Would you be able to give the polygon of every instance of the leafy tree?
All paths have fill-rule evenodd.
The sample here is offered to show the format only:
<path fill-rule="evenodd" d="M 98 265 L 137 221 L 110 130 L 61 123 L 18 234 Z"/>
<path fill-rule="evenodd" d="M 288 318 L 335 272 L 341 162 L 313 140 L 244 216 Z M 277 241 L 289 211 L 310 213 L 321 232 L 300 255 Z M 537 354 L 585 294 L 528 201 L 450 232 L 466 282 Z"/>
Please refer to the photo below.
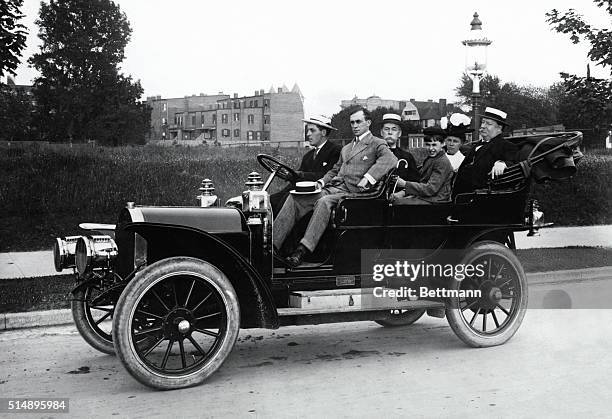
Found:
<path fill-rule="evenodd" d="M 131 77 L 119 74 L 119 65 L 125 59 L 124 50 L 130 39 L 131 30 L 126 16 L 116 4 L 109 0 L 57 0 L 41 4 L 39 18 L 36 22 L 40 29 L 39 36 L 42 42 L 39 52 L 30 59 L 30 63 L 41 73 L 35 81 L 33 89 L 37 104 L 35 120 L 42 135 L 52 141 L 77 141 L 95 140 L 100 143 L 114 145 L 142 142 L 150 127 L 150 108 L 138 100 L 144 91 L 139 82 L 133 82 Z"/>
<path fill-rule="evenodd" d="M 558 87 L 542 88 L 530 86 L 523 86 L 513 82 L 503 83 L 496 75 L 486 75 L 481 81 L 481 94 L 484 105 L 500 109 L 508 113 L 508 122 L 513 128 L 545 126 L 558 123 Z M 459 86 L 455 89 L 458 96 L 466 103 L 471 102 L 472 82 L 467 74 L 463 74 Z"/>
<path fill-rule="evenodd" d="M 25 26 L 17 22 L 24 16 L 20 10 L 24 0 L 0 0 L 0 80 L 8 73 L 15 75 L 15 70 L 19 64 L 22 51 L 25 47 L 26 38 L 27 32 Z"/>
<path fill-rule="evenodd" d="M 5 141 L 16 141 L 29 140 L 31 115 L 33 108 L 30 97 L 25 90 L 15 86 L 10 77 L 7 85 L 0 85 L 0 127 L 3 127 L 0 131 L 0 140 Z"/>
<path fill-rule="evenodd" d="M 560 106 L 561 113 L 566 120 L 566 125 L 585 130 L 585 143 L 600 141 L 612 121 L 612 79 L 601 79 L 590 77 L 588 66 L 586 77 L 561 73 L 566 94 Z M 563 12 L 554 9 L 546 14 L 547 21 L 557 32 L 569 35 L 571 41 L 576 44 L 584 40 L 591 45 L 587 55 L 589 59 L 605 68 L 610 67 L 612 73 L 612 32 L 607 28 L 601 29 L 594 27 L 585 21 L 583 17 L 573 9 Z M 608 15 L 612 16 L 612 0 L 593 0 L 597 7 L 603 8 Z"/>

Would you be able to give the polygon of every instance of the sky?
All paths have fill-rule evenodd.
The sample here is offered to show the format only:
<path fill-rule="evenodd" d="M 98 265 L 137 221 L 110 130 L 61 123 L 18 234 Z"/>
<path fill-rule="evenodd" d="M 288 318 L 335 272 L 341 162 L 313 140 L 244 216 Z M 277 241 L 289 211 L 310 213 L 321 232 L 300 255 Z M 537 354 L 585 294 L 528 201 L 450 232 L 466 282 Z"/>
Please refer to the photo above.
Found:
<path fill-rule="evenodd" d="M 544 14 L 554 8 L 561 10 L 576 8 L 596 27 L 612 27 L 610 18 L 590 0 L 433 0 L 417 1 L 395 0 L 310 0 L 306 2 L 283 0 L 114 0 L 126 14 L 133 30 L 121 71 L 141 81 L 146 96 L 179 97 L 198 93 L 252 95 L 255 90 L 286 86 L 291 89 L 296 82 L 302 91 L 306 116 L 338 113 L 341 100 L 376 95 L 386 99 L 406 100 L 411 98 L 422 100 L 445 98 L 450 102 L 455 101 L 455 92 L 465 65 L 465 48 L 461 43 L 468 35 L 473 13 L 478 12 L 488 38 L 494 42 L 488 47 L 488 71 L 504 81 L 544 87 L 560 80 L 559 71 L 585 75 L 587 61 L 587 43 L 573 45 L 567 36 L 551 31 Z M 40 46 L 35 23 L 40 1 L 24 0 L 24 23 L 30 30 L 23 58 L 24 63 Z M 35 70 L 22 63 L 17 72 L 16 84 L 29 84 L 36 75 Z M 609 78 L 610 70 L 591 65 L 592 76 Z"/>

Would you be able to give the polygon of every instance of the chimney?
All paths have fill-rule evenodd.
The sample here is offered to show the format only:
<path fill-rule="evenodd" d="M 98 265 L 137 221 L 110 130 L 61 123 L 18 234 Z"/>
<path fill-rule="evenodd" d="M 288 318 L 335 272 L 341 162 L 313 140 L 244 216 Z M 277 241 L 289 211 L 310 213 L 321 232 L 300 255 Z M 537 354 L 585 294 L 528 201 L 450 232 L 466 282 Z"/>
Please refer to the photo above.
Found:
<path fill-rule="evenodd" d="M 264 94 L 264 89 L 261 89 L 260 91 L 260 95 L 263 96 Z"/>
<path fill-rule="evenodd" d="M 258 96 L 258 90 L 255 90 L 254 95 L 254 96 Z"/>
<path fill-rule="evenodd" d="M 236 93 L 233 94 L 234 99 L 237 99 L 238 98 L 238 94 Z"/>
<path fill-rule="evenodd" d="M 445 116 L 447 112 L 447 104 L 446 99 L 442 98 L 440 98 L 439 101 L 439 109 L 441 116 Z"/>
<path fill-rule="evenodd" d="M 280 86 L 278 89 L 278 93 L 282 93 L 282 89 Z"/>

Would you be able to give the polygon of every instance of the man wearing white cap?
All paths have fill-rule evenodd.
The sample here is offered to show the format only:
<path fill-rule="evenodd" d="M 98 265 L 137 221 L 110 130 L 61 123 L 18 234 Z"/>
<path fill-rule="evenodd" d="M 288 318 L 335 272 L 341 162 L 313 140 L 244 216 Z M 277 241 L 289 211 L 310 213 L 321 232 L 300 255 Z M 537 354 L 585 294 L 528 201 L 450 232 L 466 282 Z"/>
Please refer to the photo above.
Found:
<path fill-rule="evenodd" d="M 470 192 L 476 189 L 485 188 L 489 179 L 502 175 L 507 167 L 516 162 L 518 150 L 517 146 L 511 142 L 503 139 L 503 128 L 508 125 L 506 121 L 507 113 L 494 108 L 487 107 L 482 117 L 480 132 L 483 141 L 475 143 L 473 148 L 468 154 L 459 168 L 453 190 L 453 195 L 460 193 Z"/>
<path fill-rule="evenodd" d="M 341 147 L 328 140 L 329 135 L 336 130 L 331 124 L 331 119 L 322 115 L 303 120 L 306 124 L 306 135 L 312 149 L 305 154 L 297 171 L 299 177 L 296 181 L 315 181 L 322 178 L 334 165 L 338 160 L 340 153 Z M 274 214 L 278 214 L 290 192 L 294 185 L 288 185 L 286 188 L 270 196 L 270 200 Z"/>
<path fill-rule="evenodd" d="M 420 176 L 414 156 L 409 152 L 398 147 L 398 141 L 402 134 L 401 121 L 401 116 L 393 113 L 388 113 L 383 115 L 381 131 L 381 136 L 387 143 L 389 147 L 398 160 L 405 160 L 406 162 L 405 166 L 400 166 L 395 173 L 399 176 L 398 183 L 398 187 L 404 187 L 406 181 L 418 181 Z"/>

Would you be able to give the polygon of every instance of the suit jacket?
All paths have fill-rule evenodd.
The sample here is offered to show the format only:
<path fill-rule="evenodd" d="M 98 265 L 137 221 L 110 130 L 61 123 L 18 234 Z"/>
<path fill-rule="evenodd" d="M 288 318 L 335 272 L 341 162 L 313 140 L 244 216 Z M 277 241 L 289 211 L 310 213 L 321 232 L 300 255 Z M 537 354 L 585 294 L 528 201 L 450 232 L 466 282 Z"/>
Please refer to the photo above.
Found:
<path fill-rule="evenodd" d="M 300 165 L 297 171 L 299 176 L 299 181 L 305 180 L 310 181 L 315 181 L 322 178 L 328 170 L 330 170 L 338 160 L 341 150 L 340 146 L 328 140 L 321 148 L 315 157 L 315 149 L 309 150 L 303 157 Z M 288 184 L 286 187 L 270 196 L 270 201 L 275 214 L 279 212 L 291 190 L 294 189 L 295 184 Z"/>
<path fill-rule="evenodd" d="M 489 173 L 492 169 L 495 162 L 500 161 L 505 162 L 507 166 L 516 163 L 517 159 L 518 147 L 510 141 L 504 139 L 501 134 L 482 145 L 482 143 L 475 143 L 458 170 L 453 192 L 453 194 L 470 192 L 476 189 L 486 187 L 490 178 Z M 476 146 L 483 145 L 479 148 Z"/>
<path fill-rule="evenodd" d="M 340 154 L 341 148 L 339 145 L 333 143 L 328 140 L 321 148 L 315 157 L 316 149 L 312 149 L 303 156 L 298 172 L 300 176 L 299 180 L 314 181 L 321 179 L 327 171 L 331 169 L 338 160 Z"/>
<path fill-rule="evenodd" d="M 454 172 L 451 164 L 446 155 L 445 151 L 441 150 L 436 156 L 426 158 L 420 170 L 421 177 L 419 182 L 407 182 L 405 188 L 406 195 L 415 195 L 425 201 L 430 202 L 449 202 L 451 194 L 451 182 Z"/>
<path fill-rule="evenodd" d="M 402 149 L 397 147 L 391 150 L 398 160 L 403 159 L 407 161 L 407 167 L 398 168 L 395 173 L 402 179 L 406 181 L 419 181 L 420 175 L 414 156 L 409 152 Z"/>
<path fill-rule="evenodd" d="M 344 185 L 349 192 L 353 193 L 357 193 L 361 192 L 357 185 L 366 174 L 369 174 L 375 181 L 379 180 L 393 168 L 397 163 L 397 159 L 391 151 L 386 142 L 380 138 L 368 133 L 365 137 L 353 146 L 354 142 L 351 142 L 343 147 L 340 154 L 340 157 L 334 166 L 322 179 L 325 185 L 339 186 Z"/>

